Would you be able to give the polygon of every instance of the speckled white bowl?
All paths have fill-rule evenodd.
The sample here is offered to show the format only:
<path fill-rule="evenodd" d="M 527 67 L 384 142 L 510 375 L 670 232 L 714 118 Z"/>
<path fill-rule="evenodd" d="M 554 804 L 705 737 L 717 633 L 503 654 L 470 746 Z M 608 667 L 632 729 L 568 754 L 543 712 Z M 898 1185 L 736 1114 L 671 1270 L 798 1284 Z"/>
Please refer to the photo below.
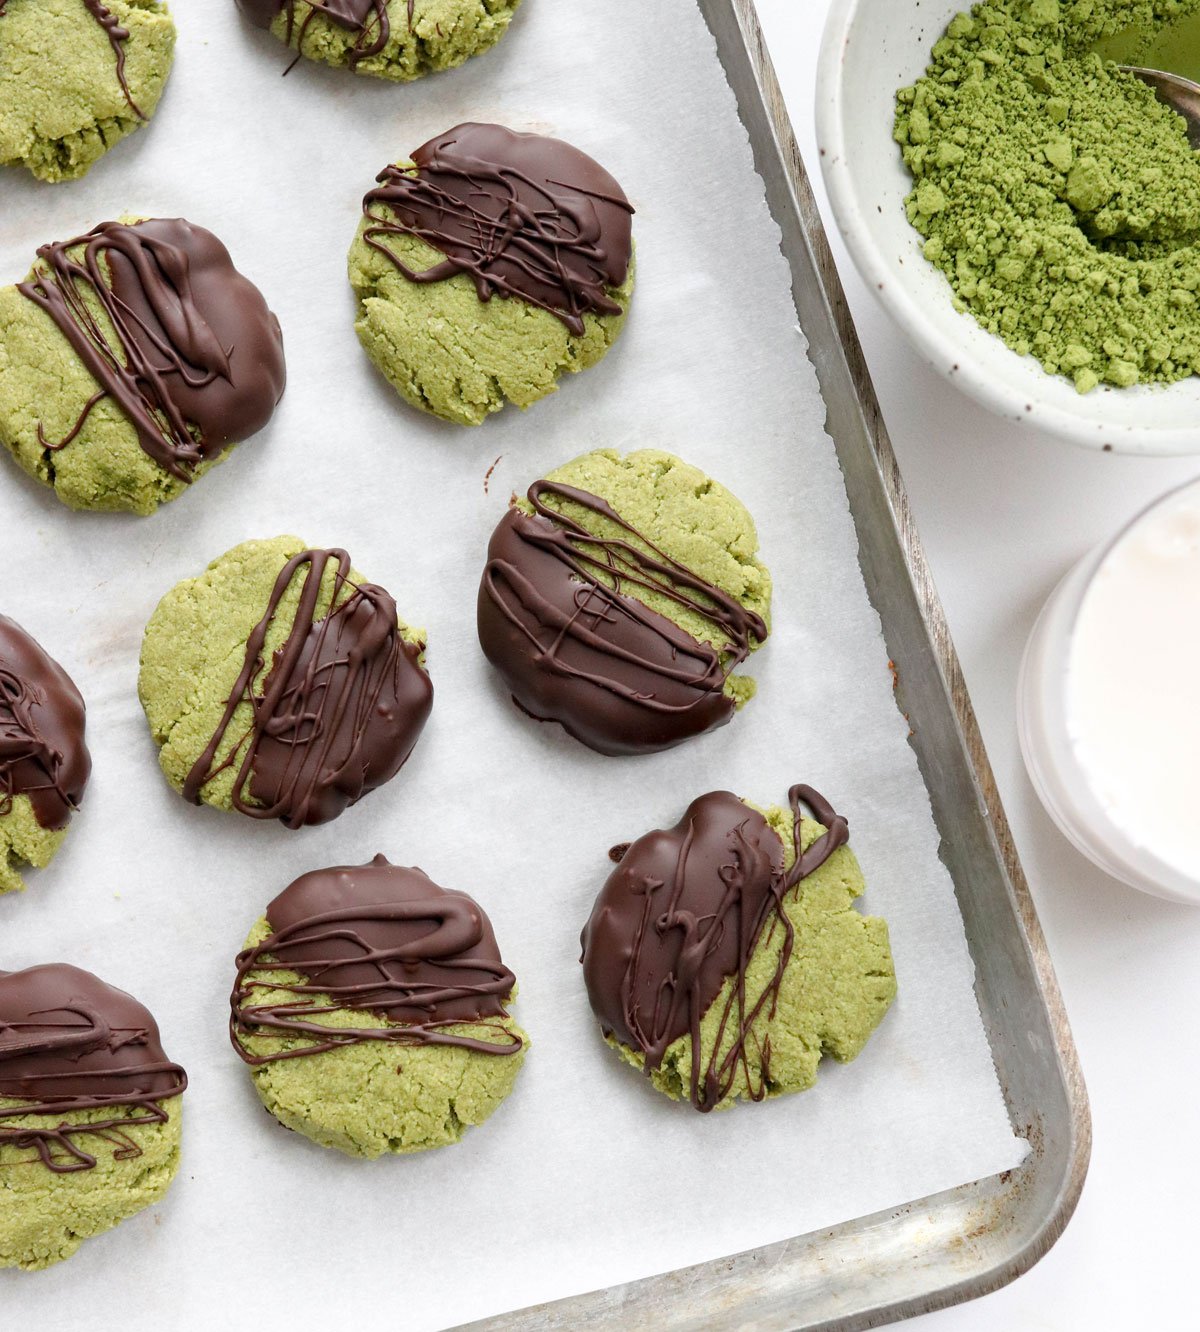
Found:
<path fill-rule="evenodd" d="M 1124 390 L 1102 387 L 1081 397 L 1068 380 L 1046 374 L 1032 357 L 1021 357 L 952 306 L 950 284 L 922 255 L 920 235 L 908 224 L 902 203 L 912 184 L 892 135 L 895 90 L 916 80 L 927 66 L 931 47 L 955 14 L 970 7 L 970 0 L 832 0 L 818 70 L 816 117 L 821 163 L 832 207 L 845 242 L 865 281 L 927 361 L 971 397 L 1013 422 L 1035 425 L 1059 437 L 1090 448 L 1145 455 L 1200 454 L 1200 379 L 1193 378 L 1169 387 L 1139 386 Z"/>

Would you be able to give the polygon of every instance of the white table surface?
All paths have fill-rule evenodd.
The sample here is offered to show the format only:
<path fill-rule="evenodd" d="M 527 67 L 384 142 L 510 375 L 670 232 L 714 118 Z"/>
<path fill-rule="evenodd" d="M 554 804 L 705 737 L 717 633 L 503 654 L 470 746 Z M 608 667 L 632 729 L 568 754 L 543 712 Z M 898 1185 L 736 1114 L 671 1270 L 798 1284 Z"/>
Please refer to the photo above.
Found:
<path fill-rule="evenodd" d="M 1014 721 L 1014 695 L 1022 649 L 1043 601 L 1073 562 L 1161 492 L 1200 473 L 1200 461 L 1139 460 L 1086 452 L 994 418 L 923 365 L 859 279 L 836 231 L 817 168 L 813 99 L 820 33 L 831 0 L 758 0 L 760 15 L 827 227 L 878 393 L 1059 977 L 1090 1092 L 1095 1138 L 1089 1178 L 1076 1216 L 1058 1245 L 1028 1274 L 998 1294 L 905 1324 L 927 1332 L 1070 1332 L 1126 1328 L 1159 1332 L 1200 1327 L 1200 1312 L 1189 1292 L 1197 1258 L 1196 1196 L 1200 1170 L 1197 1052 L 1200 1047 L 1200 911 L 1139 895 L 1095 869 L 1065 841 L 1039 805 L 1020 760 Z"/>

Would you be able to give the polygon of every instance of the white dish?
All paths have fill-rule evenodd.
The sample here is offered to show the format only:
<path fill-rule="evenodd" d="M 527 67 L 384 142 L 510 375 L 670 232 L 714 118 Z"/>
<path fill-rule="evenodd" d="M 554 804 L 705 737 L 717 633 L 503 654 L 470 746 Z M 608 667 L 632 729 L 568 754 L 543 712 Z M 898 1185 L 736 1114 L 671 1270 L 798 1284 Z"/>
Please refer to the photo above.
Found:
<path fill-rule="evenodd" d="M 1046 374 L 1032 357 L 1021 357 L 952 306 L 949 283 L 922 255 L 920 238 L 905 216 L 903 201 L 912 184 L 892 135 L 895 90 L 915 81 L 927 66 L 932 46 L 955 14 L 970 7 L 969 0 L 832 0 L 818 68 L 816 119 L 821 164 L 836 221 L 863 279 L 930 365 L 995 413 L 1090 448 L 1145 455 L 1185 455 L 1200 452 L 1200 379 L 1193 378 L 1169 387 L 1101 388 L 1081 397 L 1069 381 Z"/>
<path fill-rule="evenodd" d="M 1049 599 L 1031 635 L 1021 669 L 1017 709 L 1020 744 L 1030 778 L 1048 813 L 1075 847 L 1107 873 L 1135 888 L 1174 901 L 1200 905 L 1200 881 L 1184 862 L 1190 857 L 1168 853 L 1167 844 L 1180 841 L 1167 820 L 1140 815 L 1127 799 L 1129 790 L 1116 792 L 1106 763 L 1097 763 L 1090 735 L 1080 735 L 1080 687 L 1091 694 L 1108 687 L 1114 694 L 1112 706 L 1124 708 L 1121 731 L 1127 734 L 1132 722 L 1145 729 L 1130 752 L 1140 768 L 1152 768 L 1151 757 L 1170 770 L 1183 766 L 1178 782 L 1191 784 L 1194 769 L 1186 753 L 1180 755 L 1181 738 L 1165 744 L 1161 711 L 1138 694 L 1165 688 L 1168 678 L 1179 678 L 1179 661 L 1155 675 L 1153 654 L 1146 650 L 1131 655 L 1149 658 L 1141 687 L 1120 684 L 1128 662 L 1094 659 L 1107 642 L 1109 658 L 1115 656 L 1108 635 L 1080 632 L 1081 617 L 1097 584 L 1097 575 L 1139 538 L 1145 543 L 1151 524 L 1187 503 L 1190 511 L 1200 490 L 1200 481 L 1192 481 L 1144 510 L 1114 538 L 1089 554 L 1070 572 Z M 1151 614 L 1161 616 L 1161 601 L 1148 584 L 1141 592 Z M 1120 611 L 1110 590 L 1104 610 L 1110 617 Z M 1178 652 L 1188 653 L 1185 638 L 1178 634 Z M 1170 633 L 1151 634 L 1159 645 Z M 1088 678 L 1073 679 L 1073 673 L 1084 671 Z M 1119 588 L 1128 601 L 1125 578 Z M 1188 734 L 1181 718 L 1180 738 Z"/>

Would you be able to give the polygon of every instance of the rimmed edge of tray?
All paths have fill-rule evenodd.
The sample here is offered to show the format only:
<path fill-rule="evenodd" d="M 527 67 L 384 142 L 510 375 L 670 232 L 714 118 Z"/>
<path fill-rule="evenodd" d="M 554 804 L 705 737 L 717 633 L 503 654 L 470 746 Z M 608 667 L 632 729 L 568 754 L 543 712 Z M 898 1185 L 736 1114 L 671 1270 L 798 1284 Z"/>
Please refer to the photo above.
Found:
<path fill-rule="evenodd" d="M 719 1260 L 472 1323 L 493 1332 L 612 1328 L 661 1332 L 718 1332 L 735 1329 L 855 1332 L 976 1298 L 1010 1282 L 1033 1266 L 1061 1236 L 1079 1200 L 1091 1154 L 1091 1123 L 1086 1090 L 1053 968 L 942 609 L 911 514 L 901 477 L 752 0 L 697 0 L 734 91 L 792 272 L 794 297 L 828 410 L 827 426 L 846 478 L 867 588 L 898 671 L 898 706 L 913 720 L 912 744 L 926 783 L 976 968 L 976 992 L 1012 1124 L 1031 1148 L 1021 1167 L 896 1208 Z"/>

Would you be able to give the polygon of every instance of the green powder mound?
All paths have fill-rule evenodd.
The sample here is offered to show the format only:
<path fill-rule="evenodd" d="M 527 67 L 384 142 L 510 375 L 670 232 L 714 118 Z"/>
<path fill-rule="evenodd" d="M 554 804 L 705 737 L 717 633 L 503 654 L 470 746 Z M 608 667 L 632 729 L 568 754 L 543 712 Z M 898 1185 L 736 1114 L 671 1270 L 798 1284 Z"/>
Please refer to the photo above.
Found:
<path fill-rule="evenodd" d="M 582 456 L 549 473 L 546 479 L 584 490 L 603 499 L 654 545 L 759 616 L 770 626 L 771 575 L 758 557 L 758 537 L 752 516 L 736 496 L 696 468 L 666 452 L 646 448 L 623 456 L 612 450 L 600 450 Z M 621 591 L 679 625 L 699 642 L 712 642 L 714 627 L 710 621 L 653 590 L 622 583 Z M 598 536 L 626 540 L 648 553 L 650 548 L 607 519 L 551 494 L 542 501 Z M 755 683 L 750 677 L 730 675 L 724 690 L 740 707 L 755 694 Z M 752 651 L 762 646 L 751 637 Z M 520 506 L 532 511 L 526 499 Z M 597 548 L 583 547 L 594 555 Z M 613 579 L 601 576 L 612 587 Z"/>
<path fill-rule="evenodd" d="M 916 185 L 906 202 L 909 220 L 925 238 L 924 255 L 944 273 L 954 289 L 956 305 L 1022 355 L 1033 355 L 1049 373 L 1072 377 L 1081 394 L 1103 383 L 1120 387 L 1177 381 L 1200 372 L 1200 160 L 1188 145 L 1184 122 L 1134 76 L 1122 73 L 1099 52 L 1133 64 L 1170 45 L 1170 31 L 1200 14 L 1200 0 L 992 0 L 956 17 L 933 48 L 931 65 L 922 80 L 898 93 L 895 135 Z"/>
<path fill-rule="evenodd" d="M 129 1139 L 136 1143 L 139 1154 L 128 1159 L 117 1159 L 118 1142 L 82 1136 L 77 1145 L 96 1158 L 95 1168 L 59 1175 L 42 1165 L 35 1150 L 0 1144 L 0 1268 L 16 1266 L 29 1270 L 43 1269 L 71 1256 L 85 1239 L 101 1233 L 164 1197 L 179 1166 L 181 1130 L 181 1101 L 176 1097 L 158 1103 L 169 1118 L 162 1124 L 140 1125 L 127 1131 Z M 42 1115 L 0 1120 L 4 1128 L 53 1127 L 55 1119 Z M 73 1124 L 114 1118 L 117 1112 L 111 1109 L 72 1113 L 68 1121 Z"/>
<path fill-rule="evenodd" d="M 79 178 L 111 147 L 145 123 L 129 105 L 117 75 L 117 57 L 102 26 L 80 0 L 8 0 L 0 25 L 0 165 L 24 165 L 38 178 L 51 182 Z M 123 44 L 125 75 L 133 101 L 148 120 L 156 109 L 170 71 L 175 43 L 175 26 L 163 0 L 106 0 L 106 7 L 130 35 Z"/>
<path fill-rule="evenodd" d="M 410 281 L 387 257 L 363 239 L 370 222 L 363 218 L 348 256 L 349 278 L 359 303 L 355 329 L 370 359 L 408 403 L 454 423 L 477 426 L 509 401 L 524 408 L 555 391 L 560 374 L 584 370 L 603 358 L 622 330 L 634 284 L 634 264 L 621 287 L 606 289 L 623 311 L 620 315 L 585 314 L 583 334 L 575 337 L 555 315 L 520 299 L 497 297 L 480 302 L 473 279 L 465 273 L 427 285 Z M 445 255 L 422 240 L 405 234 L 376 238 L 411 271 L 420 273 L 445 261 Z M 381 215 L 394 215 L 391 210 L 380 206 Z"/>
<path fill-rule="evenodd" d="M 355 48 L 364 44 L 361 34 L 331 21 L 305 0 L 296 0 L 290 43 L 287 9 L 271 23 L 271 31 L 307 58 L 337 67 L 349 67 L 356 73 L 403 82 L 457 66 L 491 48 L 505 34 L 521 0 L 415 0 L 410 28 L 407 0 L 387 0 L 391 37 L 379 53 L 354 61 Z M 374 46 L 377 31 L 373 27 L 366 45 Z"/>
<path fill-rule="evenodd" d="M 122 511 L 147 516 L 191 487 L 161 467 L 142 449 L 135 428 L 111 396 L 87 408 L 101 387 L 49 314 L 13 286 L 0 287 L 0 442 L 31 477 L 52 488 L 59 499 L 73 510 Z M 76 284 L 75 290 L 115 354 L 122 356 L 118 336 L 105 310 L 87 286 Z M 195 480 L 231 453 L 232 447 L 194 468 Z M 70 436 L 86 410 L 86 418 L 77 435 L 62 447 L 56 447 Z M 110 278 L 107 256 L 101 254 L 100 265 L 106 278 Z M 27 278 L 34 279 L 45 265 L 36 263 Z M 122 215 L 119 221 L 130 224 L 141 219 Z M 76 258 L 84 247 L 75 247 L 70 253 Z M 6 34 L 0 19 L 0 44 Z"/>
<path fill-rule="evenodd" d="M 774 1009 L 768 1004 L 751 1025 L 744 1064 L 740 1062 L 728 1095 L 713 1108 L 724 1109 L 764 1088 L 767 1098 L 808 1089 L 815 1084 L 823 1054 L 845 1063 L 857 1057 L 893 1002 L 897 989 L 886 921 L 860 914 L 853 904 L 866 887 L 857 860 L 849 847 L 842 847 L 784 897 L 784 910 L 794 929 L 793 951 L 785 970 Z M 720 1028 L 737 980 L 730 977 L 700 1022 L 702 1068 L 715 1048 L 721 1060 L 737 1043 L 738 1023 L 729 1020 Z M 660 1066 L 650 1074 L 654 1087 L 674 1099 L 688 1100 L 691 1092 L 692 1040 L 690 1033 L 670 1044 Z M 746 1008 L 751 1012 L 776 972 L 786 935 L 776 920 L 753 953 L 746 974 Z M 783 841 L 787 868 L 794 863 L 792 812 L 777 807 L 760 811 Z M 802 843 L 806 849 L 826 830 L 806 817 L 802 821 Z M 643 1069 L 644 1056 L 610 1038 L 610 1042 L 630 1064 Z M 762 1051 L 770 1050 L 765 1081 Z"/>
<path fill-rule="evenodd" d="M 457 1143 L 469 1127 L 483 1123 L 511 1092 L 529 1045 L 528 1038 L 511 1017 L 485 1024 L 454 1024 L 443 1029 L 448 1033 L 506 1045 L 515 1034 L 524 1046 L 513 1055 L 491 1055 L 453 1046 L 426 1046 L 365 1042 L 307 1057 L 286 1059 L 250 1068 L 256 1089 L 266 1109 L 282 1123 L 321 1145 L 358 1157 L 376 1158 L 385 1153 L 406 1154 Z M 268 988 L 272 980 L 284 985 L 304 982 L 298 973 L 284 968 L 255 972 L 255 1004 L 294 1003 L 295 993 Z M 329 1028 L 383 1029 L 394 1025 L 381 1016 L 362 1011 L 332 1013 L 312 1019 Z M 248 1052 L 259 1057 L 312 1044 L 302 1034 L 248 1037 L 243 1041 Z M 265 916 L 256 923 L 245 945 L 255 947 L 272 932 Z M 306 1003 L 317 1005 L 334 1002 L 325 995 L 305 994 Z"/>
<path fill-rule="evenodd" d="M 37 819 L 28 796 L 20 795 L 13 798 L 8 812 L 0 816 L 0 895 L 10 892 L 24 890 L 25 884 L 19 871 L 24 866 L 43 868 L 50 863 L 66 836 L 68 829 L 50 830 L 43 828 Z"/>
<path fill-rule="evenodd" d="M 213 561 L 200 577 L 183 581 L 163 597 L 147 625 L 143 640 L 138 690 L 159 754 L 160 766 L 174 789 L 179 790 L 217 731 L 244 664 L 247 640 L 265 614 L 279 573 L 292 557 L 311 547 L 296 536 L 244 542 Z M 259 694 L 276 650 L 283 645 L 294 625 L 307 568 L 292 578 L 268 632 L 259 669 L 250 684 Z M 354 569 L 334 602 L 334 564 L 328 561 L 313 616 L 314 623 L 354 594 L 352 585 L 367 581 Z M 212 766 L 219 767 L 251 729 L 252 707 L 244 699 L 237 707 Z M 218 772 L 200 791 L 203 803 L 231 811 L 237 764 Z M 424 633 L 398 623 L 405 641 L 424 644 Z"/>

